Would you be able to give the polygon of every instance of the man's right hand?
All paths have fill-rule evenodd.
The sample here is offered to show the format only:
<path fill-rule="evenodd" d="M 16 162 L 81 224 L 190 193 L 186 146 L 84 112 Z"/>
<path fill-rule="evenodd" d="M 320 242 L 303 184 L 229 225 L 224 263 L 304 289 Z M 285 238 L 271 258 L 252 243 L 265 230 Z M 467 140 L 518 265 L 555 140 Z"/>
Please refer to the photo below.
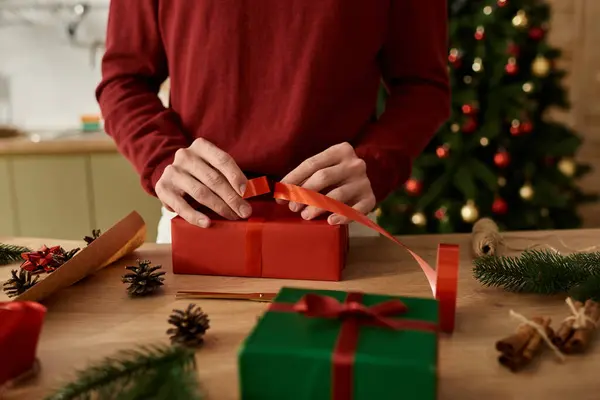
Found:
<path fill-rule="evenodd" d="M 190 223 L 202 227 L 207 227 L 211 224 L 208 216 L 194 209 L 184 198 L 186 194 L 208 208 L 227 219 L 248 218 L 252 212 L 251 207 L 246 201 L 242 199 L 247 183 L 247 179 L 235 162 L 232 157 L 205 139 L 200 138 L 195 140 L 190 147 L 178 150 L 174 158 L 174 162 L 165 169 L 155 188 L 156 194 L 166 208 L 176 213 Z"/>

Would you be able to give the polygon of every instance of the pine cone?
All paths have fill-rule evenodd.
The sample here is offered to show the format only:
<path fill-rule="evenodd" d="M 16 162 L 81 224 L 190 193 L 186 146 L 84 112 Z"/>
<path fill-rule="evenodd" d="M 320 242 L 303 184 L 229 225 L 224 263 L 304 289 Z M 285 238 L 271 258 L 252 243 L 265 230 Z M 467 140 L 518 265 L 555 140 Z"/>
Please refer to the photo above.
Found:
<path fill-rule="evenodd" d="M 196 347 L 202 344 L 204 335 L 210 326 L 208 316 L 202 310 L 202 309 L 191 303 L 185 311 L 175 309 L 169 318 L 168 323 L 175 326 L 167 330 L 167 334 L 170 335 L 171 344 L 178 344 L 190 347 Z"/>
<path fill-rule="evenodd" d="M 101 234 L 101 230 L 99 229 L 95 229 L 93 230 L 92 231 L 92 236 L 86 236 L 85 235 L 84 240 L 88 246 L 89 245 L 98 238 Z"/>
<path fill-rule="evenodd" d="M 22 269 L 18 270 L 11 270 L 12 278 L 7 281 L 3 284 L 3 289 L 8 297 L 15 297 L 21 294 L 38 283 L 39 278 L 40 277 L 36 275 L 34 280 L 32 274 L 28 271 Z"/>
<path fill-rule="evenodd" d="M 147 260 L 143 261 L 138 260 L 138 266 L 127 266 L 126 269 L 133 272 L 125 274 L 122 278 L 122 283 L 129 283 L 127 290 L 131 296 L 141 296 L 153 293 L 155 291 L 163 284 L 165 272 L 164 271 L 158 272 L 154 272 L 162 268 L 162 265 L 150 266 L 151 262 Z"/>
<path fill-rule="evenodd" d="M 54 262 L 52 266 L 53 266 L 54 270 L 59 267 L 61 266 L 72 258 L 73 258 L 76 253 L 80 250 L 80 248 L 76 248 L 69 251 L 64 250 L 61 246 L 59 251 L 55 254 L 54 253 L 53 258 Z"/>

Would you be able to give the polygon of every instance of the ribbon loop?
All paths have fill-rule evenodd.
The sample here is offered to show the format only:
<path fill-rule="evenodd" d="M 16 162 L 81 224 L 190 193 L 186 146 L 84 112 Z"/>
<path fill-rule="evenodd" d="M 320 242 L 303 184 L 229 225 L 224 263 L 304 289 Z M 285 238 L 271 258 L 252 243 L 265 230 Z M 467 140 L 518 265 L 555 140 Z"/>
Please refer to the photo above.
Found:
<path fill-rule="evenodd" d="M 407 329 L 417 325 L 412 324 L 419 321 L 412 321 L 400 320 L 389 318 L 395 316 L 400 316 L 408 311 L 408 307 L 400 300 L 389 300 L 369 307 L 363 304 L 359 301 L 354 300 L 343 302 L 339 302 L 333 297 L 315 294 L 310 293 L 304 296 L 293 306 L 293 310 L 304 315 L 309 317 L 334 318 L 342 320 L 351 319 L 355 319 L 358 324 L 371 324 L 396 330 Z M 419 329 L 426 325 L 428 330 L 435 329 L 433 324 L 425 325 L 419 324 Z"/>

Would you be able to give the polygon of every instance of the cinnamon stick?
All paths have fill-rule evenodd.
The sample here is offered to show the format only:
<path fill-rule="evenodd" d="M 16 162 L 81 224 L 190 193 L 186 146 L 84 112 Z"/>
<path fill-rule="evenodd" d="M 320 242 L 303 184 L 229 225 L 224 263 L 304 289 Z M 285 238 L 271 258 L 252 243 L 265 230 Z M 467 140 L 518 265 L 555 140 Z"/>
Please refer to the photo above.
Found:
<path fill-rule="evenodd" d="M 513 372 L 516 372 L 530 363 L 540 351 L 544 343 L 543 338 L 536 329 L 529 325 L 521 325 L 515 334 L 507 338 L 500 341 L 496 344 L 496 348 L 503 353 L 497 358 L 500 364 L 508 368 Z M 550 327 L 551 319 L 549 318 L 536 317 L 531 320 L 545 329 L 546 334 L 549 338 L 553 338 L 554 332 Z"/>
<path fill-rule="evenodd" d="M 566 319 L 560 326 L 552 340 L 553 344 L 562 349 L 563 349 L 566 342 L 570 339 L 574 332 L 575 328 L 574 329 L 575 319 Z M 584 305 L 584 304 L 576 300 L 573 304 L 576 310 L 579 311 Z"/>
<path fill-rule="evenodd" d="M 584 306 L 584 314 L 586 317 L 585 326 L 574 329 L 573 334 L 564 342 L 563 351 L 568 354 L 583 353 L 588 347 L 596 331 L 597 324 L 600 318 L 600 305 L 594 301 L 590 300 L 587 300 Z"/>
<path fill-rule="evenodd" d="M 518 355 L 524 348 L 531 338 L 536 329 L 528 325 L 520 325 L 515 333 L 501 340 L 496 343 L 496 349 L 504 355 L 511 357 Z M 541 322 L 541 318 L 535 318 L 531 320 L 537 323 Z"/>

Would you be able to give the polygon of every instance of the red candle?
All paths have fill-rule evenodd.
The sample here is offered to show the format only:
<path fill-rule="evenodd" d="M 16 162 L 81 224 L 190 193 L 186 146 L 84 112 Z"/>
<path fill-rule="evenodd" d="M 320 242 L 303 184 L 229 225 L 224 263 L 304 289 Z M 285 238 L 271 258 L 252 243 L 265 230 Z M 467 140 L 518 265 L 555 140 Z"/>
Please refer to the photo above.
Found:
<path fill-rule="evenodd" d="M 44 319 L 46 312 L 46 308 L 39 303 L 31 302 L 0 302 L 0 358 L 2 361 L 0 364 L 0 385 L 14 379 L 31 370 L 35 362 L 37 346 Z"/>

